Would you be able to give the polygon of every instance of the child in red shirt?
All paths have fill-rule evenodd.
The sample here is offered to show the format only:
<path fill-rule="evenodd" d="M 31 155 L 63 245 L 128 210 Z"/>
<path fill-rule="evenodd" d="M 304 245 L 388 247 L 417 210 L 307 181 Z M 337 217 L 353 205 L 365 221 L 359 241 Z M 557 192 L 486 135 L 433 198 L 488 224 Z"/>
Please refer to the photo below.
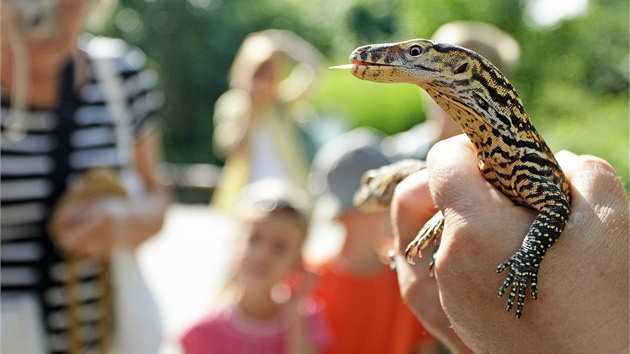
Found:
<path fill-rule="evenodd" d="M 369 213 L 357 211 L 352 204 L 352 199 L 364 171 L 392 163 L 380 150 L 380 137 L 370 130 L 362 128 L 341 135 L 325 144 L 316 155 L 312 169 L 312 177 L 315 185 L 324 186 L 319 192 L 324 196 L 320 201 L 333 201 L 329 207 L 318 206 L 331 212 L 331 217 L 343 226 L 345 239 L 339 252 L 317 266 L 318 280 L 314 288 L 313 297 L 323 304 L 324 314 L 332 334 L 331 344 L 323 353 L 399 354 L 422 353 L 436 353 L 439 349 L 439 343 L 426 331 L 401 298 L 395 272 L 389 269 L 387 252 L 392 246 L 392 230 L 388 211 Z"/>

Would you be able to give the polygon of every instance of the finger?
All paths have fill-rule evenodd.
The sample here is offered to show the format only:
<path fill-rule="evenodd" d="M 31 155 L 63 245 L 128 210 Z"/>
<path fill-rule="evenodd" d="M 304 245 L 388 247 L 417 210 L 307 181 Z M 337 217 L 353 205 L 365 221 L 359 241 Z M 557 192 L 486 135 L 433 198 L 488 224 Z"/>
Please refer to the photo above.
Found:
<path fill-rule="evenodd" d="M 488 206 L 498 202 L 505 205 L 512 205 L 511 201 L 504 195 L 493 187 L 484 177 L 479 170 L 478 159 L 468 138 L 464 134 L 439 142 L 430 150 L 427 160 L 431 194 L 437 206 L 447 217 L 451 210 L 460 212 L 480 210 L 479 206 Z"/>
<path fill-rule="evenodd" d="M 66 230 L 63 235 L 59 238 L 58 243 L 63 249 L 72 254 L 78 256 L 102 259 L 107 256 L 112 246 L 111 241 L 111 237 L 105 237 L 110 231 L 107 227 L 103 226 L 98 220 L 92 220 L 90 221 L 84 220 L 84 222 L 79 224 L 74 225 Z"/>
<path fill-rule="evenodd" d="M 294 291 L 294 298 L 300 299 L 308 295 L 313 288 L 316 283 L 317 279 L 317 275 L 307 270 L 303 270 L 296 275 L 298 277 L 297 281 L 297 285 Z"/>
<path fill-rule="evenodd" d="M 439 301 L 439 293 L 435 279 L 429 276 L 429 270 L 428 263 L 412 266 L 406 260 L 405 251 L 408 244 L 413 240 L 424 224 L 434 215 L 437 210 L 432 200 L 428 185 L 428 171 L 423 170 L 408 177 L 398 185 L 393 196 L 391 213 L 394 230 L 394 245 L 396 252 L 394 257 L 401 294 L 404 300 L 415 314 L 431 332 L 439 336 L 445 332 L 450 332 L 450 325 L 443 311 Z M 432 251 L 429 246 L 424 252 L 425 257 L 422 259 L 428 260 Z"/>
<path fill-rule="evenodd" d="M 607 198 L 627 203 L 627 197 L 622 182 L 615 170 L 609 163 L 602 159 L 591 155 L 577 155 L 564 149 L 556 154 L 556 158 L 563 170 L 567 179 L 572 187 L 572 199 L 578 201 L 583 199 L 590 200 L 592 204 L 608 204 L 609 202 L 602 199 Z"/>
<path fill-rule="evenodd" d="M 75 227 L 71 229 L 66 231 L 60 238 L 58 242 L 61 247 L 66 251 L 71 254 L 75 256 L 86 257 L 90 257 L 94 252 L 94 246 L 88 241 L 83 228 Z"/>
<path fill-rule="evenodd" d="M 396 187 L 392 201 L 391 213 L 392 223 L 394 230 L 394 246 L 398 254 L 404 255 L 407 245 L 413 240 L 424 224 L 427 221 L 434 215 L 437 210 L 431 197 L 428 184 L 428 173 L 426 169 L 407 177 Z"/>
<path fill-rule="evenodd" d="M 561 238 L 556 247 L 561 250 L 565 247 L 571 248 L 570 253 L 583 255 L 588 254 L 606 254 L 612 259 L 628 259 L 627 255 L 628 251 L 627 238 L 620 239 L 615 242 L 610 241 L 610 237 L 621 230 L 625 234 L 629 234 L 630 216 L 628 212 L 628 197 L 619 177 L 612 166 L 604 160 L 590 155 L 576 155 L 567 151 L 560 151 L 556 157 L 564 172 L 570 185 L 571 193 L 571 214 L 565 233 L 574 235 L 572 242 L 568 243 L 566 238 Z M 550 258 L 554 258 L 557 253 L 550 253 Z M 577 239 L 581 237 L 585 238 L 581 242 Z M 625 255 L 617 256 L 621 252 Z"/>

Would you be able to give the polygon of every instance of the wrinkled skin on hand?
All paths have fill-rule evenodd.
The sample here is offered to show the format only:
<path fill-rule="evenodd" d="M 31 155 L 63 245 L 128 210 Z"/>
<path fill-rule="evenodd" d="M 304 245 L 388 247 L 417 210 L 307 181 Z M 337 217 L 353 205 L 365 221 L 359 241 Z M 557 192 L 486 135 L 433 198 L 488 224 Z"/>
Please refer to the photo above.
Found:
<path fill-rule="evenodd" d="M 514 321 L 512 314 L 505 312 L 503 301 L 497 297 L 496 290 L 503 280 L 503 276 L 496 273 L 495 267 L 517 250 L 536 215 L 535 211 L 517 206 L 483 179 L 477 167 L 474 151 L 465 137 L 460 136 L 440 142 L 431 150 L 427 162 L 428 168 L 406 179 L 397 187 L 392 204 L 392 219 L 396 233 L 396 259 L 402 295 L 427 328 L 455 352 L 474 351 L 488 353 L 519 352 L 567 352 L 576 353 L 628 351 L 629 256 L 628 252 L 629 218 L 627 195 L 617 174 L 607 162 L 593 156 L 578 156 L 566 151 L 559 152 L 556 156 L 571 185 L 572 213 L 564 235 L 545 256 L 539 275 L 540 290 L 538 300 L 528 299 L 528 313 L 519 321 Z M 428 267 L 420 262 L 415 266 L 409 265 L 404 259 L 405 248 L 425 222 L 437 211 L 436 206 L 445 213 L 445 227 L 435 266 L 435 278 L 428 277 Z M 432 248 L 423 250 L 423 259 L 430 259 Z"/>

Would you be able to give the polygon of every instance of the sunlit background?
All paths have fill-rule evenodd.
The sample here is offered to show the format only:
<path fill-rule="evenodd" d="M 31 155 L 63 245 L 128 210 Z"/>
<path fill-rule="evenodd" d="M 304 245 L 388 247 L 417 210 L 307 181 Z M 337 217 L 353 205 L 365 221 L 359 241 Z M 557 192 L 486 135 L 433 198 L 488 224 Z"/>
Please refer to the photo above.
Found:
<path fill-rule="evenodd" d="M 269 28 L 290 29 L 311 42 L 328 58 L 330 65 L 347 63 L 348 54 L 357 46 L 370 43 L 399 41 L 416 37 L 428 37 L 442 24 L 455 20 L 475 20 L 489 22 L 513 35 L 521 45 L 522 54 L 518 67 L 510 77 L 538 129 L 554 151 L 565 149 L 604 157 L 612 163 L 628 187 L 628 126 L 629 12 L 627 0 L 429 0 L 422 1 L 399 0 L 120 0 L 117 11 L 102 33 L 121 37 L 143 49 L 151 59 L 151 65 L 160 73 L 167 106 L 160 117 L 167 162 L 175 164 L 210 164 L 196 167 L 202 183 L 206 172 L 213 172 L 212 165 L 220 166 L 222 162 L 214 153 L 212 147 L 212 116 L 215 100 L 227 87 L 227 73 L 238 46 L 248 33 Z M 346 71 L 326 70 L 320 86 L 309 105 L 306 124 L 312 127 L 337 127 L 321 131 L 323 140 L 340 128 L 369 125 L 389 134 L 404 130 L 424 119 L 417 87 L 409 85 L 382 85 L 356 80 Z M 179 195 L 184 202 L 190 196 Z"/>
<path fill-rule="evenodd" d="M 222 164 L 212 147 L 212 117 L 215 101 L 227 89 L 227 74 L 238 47 L 248 33 L 269 28 L 292 30 L 316 46 L 327 58 L 326 66 L 347 63 L 350 52 L 358 46 L 371 43 L 400 41 L 416 37 L 429 37 L 440 25 L 457 20 L 473 20 L 489 22 L 513 35 L 521 46 L 521 60 L 510 77 L 538 129 L 554 151 L 569 149 L 577 153 L 601 156 L 612 163 L 628 188 L 629 133 L 629 2 L 625 0 L 133 0 L 119 0 L 119 6 L 102 33 L 123 38 L 145 51 L 153 68 L 159 72 L 167 102 L 160 119 L 168 170 L 174 179 L 179 203 L 170 207 L 164 231 L 143 245 L 138 258 L 161 309 L 166 339 L 161 354 L 178 353 L 176 339 L 191 322 L 207 311 L 213 295 L 221 286 L 230 266 L 231 224 L 224 216 L 208 207 L 191 204 L 207 202 Z M 320 139 L 324 140 L 343 129 L 359 126 L 371 126 L 389 134 L 405 130 L 424 119 L 419 89 L 411 85 L 384 85 L 357 80 L 346 71 L 325 69 L 322 80 L 311 101 L 301 106 L 307 113 L 304 125 L 319 132 Z M 305 252 L 311 257 L 329 254 L 341 245 L 342 232 L 316 223 Z"/>

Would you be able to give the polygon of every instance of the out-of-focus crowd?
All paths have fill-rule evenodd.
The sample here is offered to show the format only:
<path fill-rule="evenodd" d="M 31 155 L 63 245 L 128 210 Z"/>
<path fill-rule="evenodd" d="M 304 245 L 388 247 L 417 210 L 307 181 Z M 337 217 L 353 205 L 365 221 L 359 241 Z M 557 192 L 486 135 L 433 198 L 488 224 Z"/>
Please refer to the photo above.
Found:
<path fill-rule="evenodd" d="M 466 163 L 445 158 L 449 151 L 475 162 L 463 139 L 451 138 L 462 131 L 437 105 L 426 99 L 426 121 L 405 132 L 390 137 L 364 126 L 322 140 L 320 133 L 301 124 L 308 95 L 326 62 L 318 50 L 292 32 L 272 29 L 250 34 L 240 46 L 229 74 L 229 88 L 215 104 L 213 143 L 226 160 L 208 212 L 207 238 L 222 237 L 224 249 L 207 249 L 207 257 L 226 260 L 222 269 L 197 268 L 180 275 L 201 284 L 221 279 L 220 291 L 207 297 L 207 308 L 178 329 L 176 342 L 162 339 L 160 328 L 174 328 L 159 321 L 159 313 L 133 259 L 136 248 L 161 230 L 171 202 L 170 193 L 157 176 L 161 160 L 160 135 L 154 119 L 163 103 L 156 74 L 147 68 L 144 53 L 121 40 L 88 36 L 84 26 L 112 10 L 106 0 L 2 0 L 1 125 L 2 170 L 1 211 L 2 353 L 156 353 L 166 341 L 170 349 L 187 353 L 388 353 L 499 352 L 518 344 L 520 350 L 567 352 L 569 334 L 584 339 L 582 348 L 628 349 L 628 200 L 610 165 L 595 158 L 563 154 L 559 159 L 572 184 L 574 215 L 556 257 L 574 265 L 564 277 L 576 283 L 576 297 L 608 289 L 598 300 L 617 313 L 609 315 L 573 297 L 574 308 L 550 301 L 548 296 L 565 297 L 561 280 L 554 289 L 549 273 L 540 273 L 546 291 L 533 307 L 557 309 L 491 325 L 485 320 L 497 314 L 470 301 L 485 284 L 465 283 L 445 270 L 449 255 L 436 264 L 437 283 L 421 263 L 413 268 L 391 254 L 423 226 L 425 210 L 450 207 L 449 201 L 476 197 L 475 191 L 442 190 L 439 178 L 430 171 L 444 164 L 468 182 L 471 188 L 483 178 Z M 406 158 L 429 159 L 429 169 L 404 182 L 394 196 L 392 210 L 365 212 L 353 206 L 353 196 L 364 172 Z M 504 72 L 509 72 L 519 57 L 518 45 L 508 34 L 484 23 L 454 22 L 442 26 L 432 37 L 473 49 L 489 59 Z M 447 219 L 443 240 L 453 248 L 462 233 L 477 234 L 481 228 L 459 229 L 501 220 L 488 212 L 477 218 L 473 215 L 453 226 Z M 143 252 L 141 266 L 154 265 L 160 269 L 144 269 L 150 283 L 187 259 L 168 256 L 164 249 L 159 260 Z M 616 340 L 577 322 L 626 329 Z M 570 328 L 552 321 L 573 316 L 572 308 L 584 309 L 584 315 Z M 527 211 L 511 216 L 510 225 L 531 224 Z M 335 226 L 338 243 L 334 248 L 328 230 L 323 225 Z M 170 230 L 169 242 L 177 242 L 172 236 L 190 229 Z M 318 243 L 325 245 L 326 257 L 317 256 Z M 182 308 L 199 293 L 179 299 Z M 399 265 L 396 273 L 390 267 L 393 257 Z M 461 192 L 445 202 L 441 197 L 456 192 Z M 607 242 L 593 243 L 605 234 Z"/>

